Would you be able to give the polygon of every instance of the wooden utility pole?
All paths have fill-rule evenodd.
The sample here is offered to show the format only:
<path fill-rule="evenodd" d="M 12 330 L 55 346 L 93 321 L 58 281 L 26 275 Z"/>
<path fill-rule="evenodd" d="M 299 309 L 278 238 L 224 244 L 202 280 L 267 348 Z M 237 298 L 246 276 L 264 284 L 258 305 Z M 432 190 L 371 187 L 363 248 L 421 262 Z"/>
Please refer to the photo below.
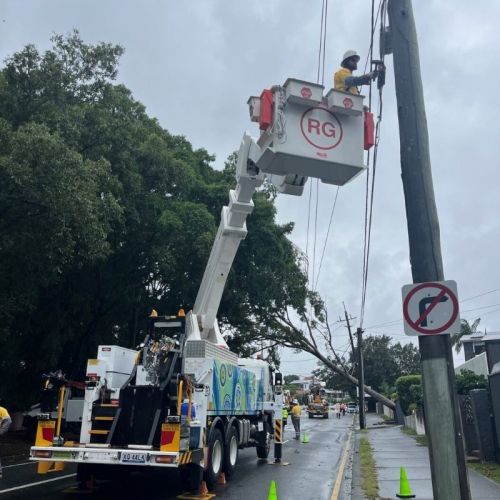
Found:
<path fill-rule="evenodd" d="M 444 276 L 440 245 L 439 225 L 433 189 L 426 118 L 421 78 L 418 47 L 411 0 L 388 0 L 388 10 L 393 54 L 400 136 L 401 169 L 405 199 L 412 273 L 414 283 L 444 281 Z M 455 389 L 453 362 L 449 335 L 437 335 L 433 337 L 418 337 L 422 363 L 424 403 L 430 458 L 434 498 L 438 500 L 470 500 L 470 495 L 462 436 L 461 420 Z"/>
<path fill-rule="evenodd" d="M 364 407 L 364 397 L 365 393 L 364 380 L 364 368 L 363 351 L 362 336 L 363 330 L 360 328 L 357 329 L 357 348 L 355 351 L 354 345 L 349 317 L 344 305 L 345 320 L 347 325 L 347 329 L 348 329 L 353 356 L 357 353 L 357 374 L 358 378 L 357 382 L 358 392 L 359 416 L 359 421 L 360 429 L 365 429 L 366 425 Z"/>
<path fill-rule="evenodd" d="M 345 307 L 345 305 L 343 302 L 344 309 L 345 319 L 347 326 L 350 342 L 351 348 L 354 356 L 355 350 L 354 343 L 351 329 L 350 320 L 354 318 L 349 318 L 347 311 Z"/>
<path fill-rule="evenodd" d="M 359 423 L 360 429 L 365 429 L 365 403 L 364 372 L 363 350 L 362 335 L 363 331 L 361 328 L 357 328 L 357 335 L 358 343 L 357 347 L 358 361 L 358 391 L 359 395 L 358 399 L 359 409 Z"/>

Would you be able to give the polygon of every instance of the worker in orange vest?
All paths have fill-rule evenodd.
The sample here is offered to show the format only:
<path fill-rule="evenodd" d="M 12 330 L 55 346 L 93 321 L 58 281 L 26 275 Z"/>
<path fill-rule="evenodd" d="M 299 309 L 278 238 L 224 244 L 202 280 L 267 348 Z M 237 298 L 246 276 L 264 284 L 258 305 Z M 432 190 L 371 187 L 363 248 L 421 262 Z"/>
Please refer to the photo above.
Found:
<path fill-rule="evenodd" d="M 361 76 L 353 76 L 352 73 L 357 69 L 357 65 L 360 59 L 360 57 L 356 51 L 352 50 L 347 50 L 344 55 L 341 63 L 341 67 L 334 75 L 334 89 L 357 95 L 359 95 L 358 86 L 369 84 L 371 80 L 375 80 L 379 74 L 376 70 Z"/>

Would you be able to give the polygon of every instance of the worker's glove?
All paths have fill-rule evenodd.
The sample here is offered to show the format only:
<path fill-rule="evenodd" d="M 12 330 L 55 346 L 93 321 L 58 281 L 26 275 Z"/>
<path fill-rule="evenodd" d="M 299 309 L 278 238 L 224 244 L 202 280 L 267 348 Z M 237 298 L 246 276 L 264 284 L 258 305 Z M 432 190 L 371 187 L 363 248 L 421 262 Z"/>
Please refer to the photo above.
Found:
<path fill-rule="evenodd" d="M 377 77 L 379 73 L 377 70 L 375 70 L 373 71 L 369 73 L 368 72 L 368 77 L 369 76 L 371 80 L 375 80 Z"/>

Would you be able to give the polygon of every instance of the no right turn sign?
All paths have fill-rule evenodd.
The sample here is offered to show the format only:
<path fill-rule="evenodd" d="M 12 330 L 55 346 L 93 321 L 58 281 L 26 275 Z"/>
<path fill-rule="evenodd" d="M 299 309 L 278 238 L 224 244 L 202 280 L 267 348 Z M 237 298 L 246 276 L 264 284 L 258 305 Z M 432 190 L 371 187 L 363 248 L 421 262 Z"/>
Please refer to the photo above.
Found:
<path fill-rule="evenodd" d="M 450 281 L 420 283 L 402 286 L 404 327 L 406 335 L 426 335 L 451 334 L 460 332 L 460 322 L 457 289 L 456 281 Z"/>

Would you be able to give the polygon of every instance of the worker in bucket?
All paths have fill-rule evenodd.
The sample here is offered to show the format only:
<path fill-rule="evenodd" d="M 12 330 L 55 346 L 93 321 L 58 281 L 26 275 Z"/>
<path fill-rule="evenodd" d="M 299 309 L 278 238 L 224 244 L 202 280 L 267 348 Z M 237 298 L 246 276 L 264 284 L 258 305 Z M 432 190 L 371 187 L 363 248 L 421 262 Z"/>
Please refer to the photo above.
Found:
<path fill-rule="evenodd" d="M 300 423 L 301 411 L 301 407 L 298 403 L 298 399 L 294 399 L 292 402 L 291 416 L 293 425 L 295 430 L 295 439 L 299 440 L 300 438 Z"/>
<path fill-rule="evenodd" d="M 7 409 L 2 406 L 0 406 L 0 436 L 4 435 L 7 432 L 11 425 L 12 421 Z M 0 480 L 2 477 L 2 471 L 1 460 L 0 463 Z"/>
<path fill-rule="evenodd" d="M 365 85 L 369 85 L 371 81 L 377 79 L 378 73 L 376 70 L 361 76 L 353 76 L 353 71 L 357 70 L 357 65 L 360 59 L 360 57 L 356 51 L 352 50 L 347 50 L 345 53 L 341 62 L 341 68 L 334 74 L 334 89 L 359 95 L 358 86 Z"/>

